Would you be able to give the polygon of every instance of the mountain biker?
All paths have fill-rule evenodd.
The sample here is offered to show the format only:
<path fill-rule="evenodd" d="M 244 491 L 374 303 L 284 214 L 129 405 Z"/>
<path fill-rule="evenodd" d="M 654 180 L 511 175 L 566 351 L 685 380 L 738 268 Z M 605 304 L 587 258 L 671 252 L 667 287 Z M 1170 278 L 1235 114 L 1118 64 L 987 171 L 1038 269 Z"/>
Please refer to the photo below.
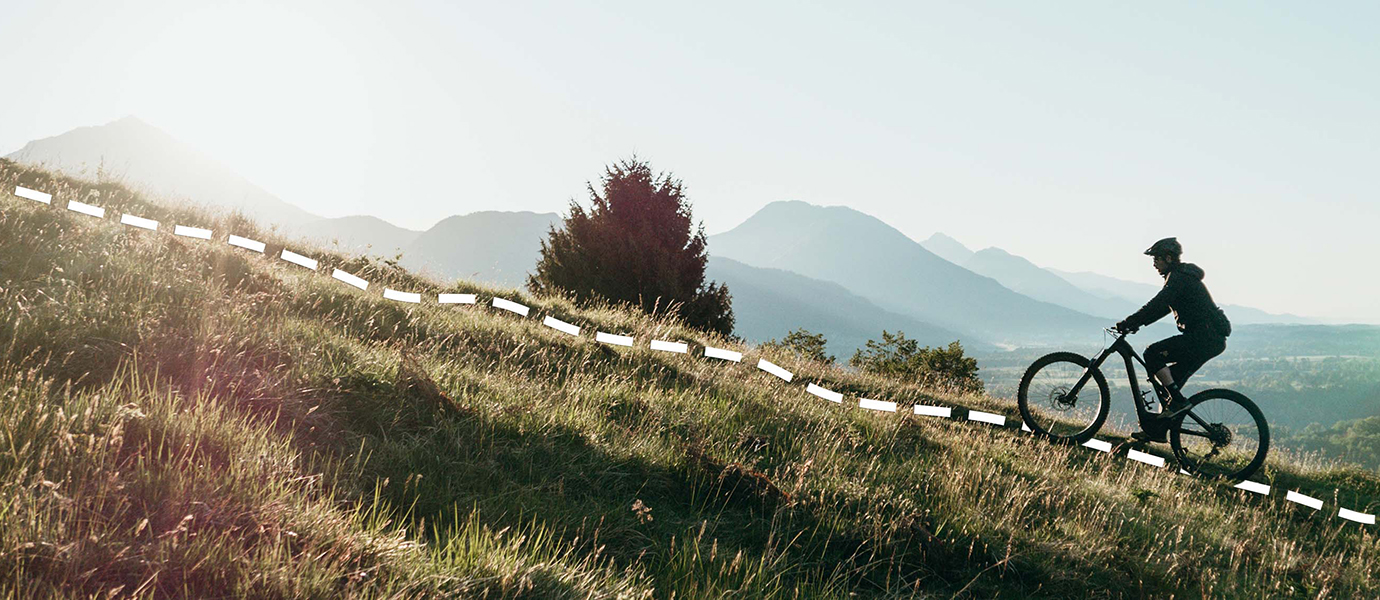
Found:
<path fill-rule="evenodd" d="M 1215 303 L 1202 281 L 1205 273 L 1199 266 L 1181 261 L 1182 247 L 1176 238 L 1170 237 L 1155 242 L 1144 254 L 1152 256 L 1154 267 L 1165 280 L 1163 288 L 1140 309 L 1116 325 L 1116 330 L 1124 334 L 1133 333 L 1142 327 L 1153 323 L 1172 311 L 1180 334 L 1154 343 L 1147 347 L 1144 356 L 1148 371 L 1168 390 L 1171 400 L 1147 431 L 1134 433 L 1132 437 L 1142 441 L 1166 442 L 1167 418 L 1188 405 L 1181 391 L 1185 381 L 1208 361 L 1224 352 L 1231 327 L 1226 315 Z"/>

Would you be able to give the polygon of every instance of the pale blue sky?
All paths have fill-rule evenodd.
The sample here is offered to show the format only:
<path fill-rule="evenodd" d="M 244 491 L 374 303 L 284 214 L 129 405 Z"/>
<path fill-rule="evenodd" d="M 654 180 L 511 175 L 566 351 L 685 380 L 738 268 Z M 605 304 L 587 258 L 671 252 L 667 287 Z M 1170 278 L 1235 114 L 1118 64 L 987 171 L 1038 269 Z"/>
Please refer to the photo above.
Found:
<path fill-rule="evenodd" d="M 975 248 L 996 245 L 1046 266 L 1153 282 L 1156 276 L 1140 250 L 1160 236 L 1178 235 L 1220 301 L 1336 319 L 1380 322 L 1380 235 L 1380 37 L 1380 3 L 834 3 L 817 7 L 793 3 L 616 3 L 286 2 L 272 3 L 3 1 L 0 34 L 6 72 L 0 99 L 0 154 L 17 150 L 25 141 L 134 114 L 203 150 L 288 201 L 322 215 L 370 214 L 419 230 L 450 214 L 487 209 L 561 211 L 608 162 L 636 153 L 683 178 L 698 216 L 712 233 L 732 228 L 770 200 L 850 205 L 887 221 L 918 240 L 940 230 Z"/>

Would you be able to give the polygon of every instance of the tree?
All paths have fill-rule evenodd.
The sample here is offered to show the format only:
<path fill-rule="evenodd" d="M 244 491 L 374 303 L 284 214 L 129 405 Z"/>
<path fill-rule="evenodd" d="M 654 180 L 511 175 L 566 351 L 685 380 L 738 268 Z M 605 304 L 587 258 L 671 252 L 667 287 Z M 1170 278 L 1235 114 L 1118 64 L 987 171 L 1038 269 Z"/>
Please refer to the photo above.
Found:
<path fill-rule="evenodd" d="M 881 341 L 869 340 L 864 348 L 856 351 L 849 364 L 862 370 L 917 382 L 923 385 L 948 387 L 965 392 L 981 392 L 984 385 L 977 375 L 978 368 L 976 359 L 965 356 L 960 341 L 954 341 L 946 348 L 920 347 L 917 340 L 907 339 L 900 330 L 894 335 L 884 330 Z"/>
<path fill-rule="evenodd" d="M 702 224 L 696 227 L 681 183 L 666 172 L 654 177 L 650 166 L 636 157 L 608 166 L 602 181 L 602 194 L 588 183 L 591 205 L 589 211 L 573 200 L 560 230 L 553 226 L 542 243 L 535 274 L 528 276 L 528 288 L 535 293 L 569 293 L 578 301 L 601 299 L 638 306 L 642 311 L 671 310 L 692 327 L 730 335 L 734 322 L 729 291 L 725 285 L 705 281 L 706 239 Z"/>
<path fill-rule="evenodd" d="M 1281 445 L 1289 446 L 1310 452 L 1321 452 L 1324 456 L 1341 459 L 1359 464 L 1367 468 L 1380 468 L 1380 415 L 1360 419 L 1336 422 L 1330 428 L 1316 422 L 1311 423 L 1300 432 L 1290 435 L 1286 429 L 1281 437 Z"/>
<path fill-rule="evenodd" d="M 835 362 L 835 357 L 826 354 L 827 342 L 823 333 L 813 333 L 803 328 L 800 328 L 789 332 L 782 341 L 772 340 L 762 345 L 766 347 L 780 348 L 794 353 L 801 358 L 831 364 Z"/>

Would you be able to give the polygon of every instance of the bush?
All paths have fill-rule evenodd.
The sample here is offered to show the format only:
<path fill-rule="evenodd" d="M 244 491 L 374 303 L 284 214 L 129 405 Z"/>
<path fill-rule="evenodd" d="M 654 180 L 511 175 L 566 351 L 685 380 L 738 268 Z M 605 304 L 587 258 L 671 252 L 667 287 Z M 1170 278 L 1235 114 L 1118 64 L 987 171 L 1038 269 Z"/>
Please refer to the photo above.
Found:
<path fill-rule="evenodd" d="M 692 327 L 731 335 L 734 322 L 729 291 L 724 285 L 703 281 L 706 262 L 706 240 L 702 225 L 694 226 L 690 206 L 683 193 L 682 183 L 666 173 L 654 177 L 648 164 L 634 158 L 608 167 L 602 182 L 602 195 L 588 184 L 592 207 L 587 211 L 574 200 L 560 230 L 552 226 L 547 240 L 542 241 L 536 272 L 528 278 L 528 288 L 535 293 L 569 293 L 579 302 L 597 298 L 639 307 L 645 312 L 670 309 Z"/>
<path fill-rule="evenodd" d="M 813 333 L 805 329 L 801 328 L 789 332 L 782 341 L 772 340 L 763 344 L 763 348 L 777 348 L 789 351 L 804 359 L 817 361 L 832 365 L 836 360 L 834 356 L 826 354 L 827 341 L 822 333 Z"/>
<path fill-rule="evenodd" d="M 1290 435 L 1286 429 L 1280 436 L 1281 445 L 1293 447 L 1304 451 L 1319 452 L 1330 458 L 1336 458 L 1355 463 L 1370 469 L 1380 468 L 1380 415 L 1367 418 L 1335 422 L 1330 428 L 1316 422 L 1310 424 L 1298 433 Z"/>
<path fill-rule="evenodd" d="M 924 385 L 950 388 L 962 392 L 982 392 L 983 384 L 977 375 L 978 368 L 976 359 L 965 356 L 960 341 L 954 341 L 946 348 L 920 347 L 916 340 L 906 338 L 900 330 L 894 335 L 884 330 L 881 341 L 869 340 L 864 348 L 856 351 L 849 364 L 862 370 L 912 381 Z"/>

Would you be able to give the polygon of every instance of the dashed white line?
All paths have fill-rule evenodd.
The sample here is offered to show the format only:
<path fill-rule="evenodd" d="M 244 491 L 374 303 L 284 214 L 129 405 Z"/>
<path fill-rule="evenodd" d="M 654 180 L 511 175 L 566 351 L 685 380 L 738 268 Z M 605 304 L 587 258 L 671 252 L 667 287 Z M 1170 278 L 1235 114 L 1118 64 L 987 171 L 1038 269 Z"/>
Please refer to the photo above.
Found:
<path fill-rule="evenodd" d="M 383 294 L 384 298 L 401 302 L 419 304 L 421 300 L 420 293 L 410 293 L 394 290 L 386 287 Z"/>
<path fill-rule="evenodd" d="M 127 225 L 148 230 L 152 230 L 156 231 L 158 227 L 158 221 L 137 216 L 125 213 L 121 218 L 121 223 Z"/>
<path fill-rule="evenodd" d="M 596 331 L 596 342 L 629 347 L 633 346 L 634 340 L 633 336 L 627 336 L 611 334 L 600 331 Z"/>
<path fill-rule="evenodd" d="M 261 253 L 264 253 L 266 247 L 265 243 L 231 234 L 228 238 L 228 244 Z"/>
<path fill-rule="evenodd" d="M 493 307 L 509 311 L 525 317 L 529 315 L 530 307 L 498 297 L 494 297 L 492 300 Z"/>
<path fill-rule="evenodd" d="M 356 287 L 361 290 L 366 290 L 369 284 L 367 281 L 354 275 L 337 268 L 333 270 L 332 277 L 349 285 Z"/>
<path fill-rule="evenodd" d="M 832 391 L 812 383 L 807 383 L 806 392 L 826 400 L 836 403 L 842 403 L 843 394 Z"/>
<path fill-rule="evenodd" d="M 543 324 L 551 328 L 562 332 L 572 336 L 579 336 L 580 331 L 580 327 L 560 320 L 550 316 L 546 316 L 543 320 Z"/>
<path fill-rule="evenodd" d="M 759 359 L 758 368 L 763 371 L 770 373 L 789 383 L 793 378 L 793 374 L 789 371 L 764 359 Z"/>

